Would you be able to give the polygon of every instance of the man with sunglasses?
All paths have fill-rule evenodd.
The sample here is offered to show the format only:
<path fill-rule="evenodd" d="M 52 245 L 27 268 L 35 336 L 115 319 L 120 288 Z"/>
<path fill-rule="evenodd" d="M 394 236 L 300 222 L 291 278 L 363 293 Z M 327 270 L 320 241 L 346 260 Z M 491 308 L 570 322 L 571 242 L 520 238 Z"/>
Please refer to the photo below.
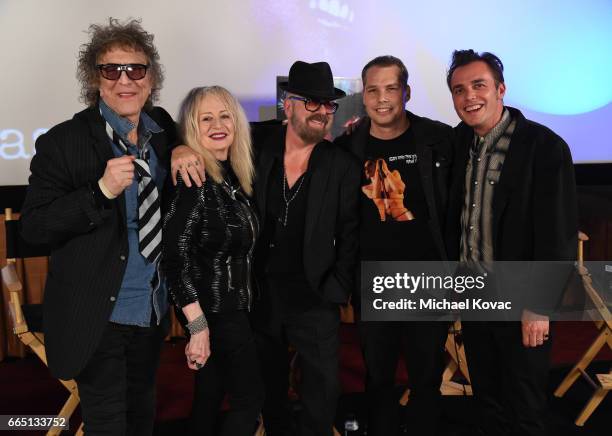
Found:
<path fill-rule="evenodd" d="M 362 70 L 363 101 L 367 116 L 352 132 L 336 139 L 337 144 L 355 154 L 362 163 L 363 173 L 360 201 L 360 260 L 365 261 L 441 261 L 447 258 L 443 234 L 448 198 L 451 162 L 453 154 L 453 132 L 450 126 L 413 114 L 405 109 L 411 90 L 408 84 L 408 71 L 401 60 L 392 56 L 380 56 L 367 63 Z M 410 434 L 421 435 L 435 434 L 440 408 L 437 404 L 443 366 L 443 351 L 448 329 L 447 323 L 414 321 L 406 322 L 360 322 L 359 329 L 366 368 L 366 391 L 368 402 L 368 435 L 379 436 L 397 435 L 399 426 L 399 400 L 395 386 L 395 377 L 399 356 L 403 353 L 409 380 L 410 393 L 406 421 Z M 352 300 L 358 310 L 361 301 L 359 292 Z"/>
<path fill-rule="evenodd" d="M 52 374 L 63 379 L 75 379 L 78 386 L 85 432 L 89 435 L 106 434 L 150 435 L 153 431 L 155 406 L 155 375 L 162 341 L 168 327 L 166 290 L 160 283 L 158 272 L 161 236 L 160 199 L 169 164 L 170 150 L 176 135 L 173 121 L 165 110 L 153 106 L 164 79 L 152 35 L 146 32 L 136 20 L 121 23 L 111 17 L 107 25 L 90 25 L 91 40 L 81 47 L 78 68 L 83 100 L 89 107 L 41 136 L 36 143 L 36 154 L 31 163 L 31 177 L 21 219 L 23 236 L 33 243 L 48 243 L 52 248 L 44 302 L 44 330 L 48 363 Z"/>
<path fill-rule="evenodd" d="M 255 199 L 263 229 L 255 255 L 255 269 L 260 295 L 255 301 L 253 315 L 266 391 L 263 414 L 267 435 L 296 434 L 290 428 L 288 404 L 288 344 L 295 348 L 300 363 L 301 381 L 298 390 L 302 406 L 298 424 L 300 435 L 331 435 L 339 392 L 338 379 L 338 346 L 339 304 L 346 304 L 353 285 L 354 269 L 357 261 L 359 166 L 352 156 L 326 140 L 338 105 L 334 100 L 344 96 L 344 92 L 334 87 L 331 69 L 326 62 L 308 63 L 297 61 L 291 67 L 287 81 L 279 85 L 286 94 L 282 105 L 288 120 L 287 126 L 254 124 L 253 132 L 256 161 Z"/>

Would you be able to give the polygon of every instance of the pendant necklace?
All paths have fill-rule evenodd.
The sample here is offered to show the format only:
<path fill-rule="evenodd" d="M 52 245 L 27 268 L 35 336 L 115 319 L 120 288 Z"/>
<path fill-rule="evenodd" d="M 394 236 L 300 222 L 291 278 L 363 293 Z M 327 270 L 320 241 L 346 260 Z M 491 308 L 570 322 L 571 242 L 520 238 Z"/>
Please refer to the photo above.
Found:
<path fill-rule="evenodd" d="M 231 166 L 226 165 L 222 165 L 223 173 L 224 171 L 223 178 L 223 183 L 227 188 L 229 192 L 232 199 L 236 201 L 236 197 L 235 195 L 239 188 L 240 187 L 234 187 L 234 182 L 233 177 L 231 172 Z"/>
<path fill-rule="evenodd" d="M 287 181 L 286 172 L 287 171 L 283 170 L 283 199 L 285 203 L 285 213 L 284 220 L 279 220 L 285 227 L 287 226 L 288 214 L 290 204 L 295 198 L 299 192 L 302 186 L 305 177 L 305 173 L 300 176 L 300 180 L 296 190 L 294 192 L 288 200 L 286 191 L 287 187 Z"/>

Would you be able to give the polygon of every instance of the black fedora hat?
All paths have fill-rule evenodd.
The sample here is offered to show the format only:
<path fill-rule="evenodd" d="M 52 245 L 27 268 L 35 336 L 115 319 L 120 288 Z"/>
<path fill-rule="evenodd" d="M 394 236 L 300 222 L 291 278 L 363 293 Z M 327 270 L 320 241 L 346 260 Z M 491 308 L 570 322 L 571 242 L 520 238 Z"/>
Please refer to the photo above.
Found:
<path fill-rule="evenodd" d="M 333 76 L 329 64 L 325 62 L 309 63 L 301 61 L 296 61 L 291 67 L 289 72 L 288 81 L 280 82 L 279 86 L 282 90 L 317 100 L 334 100 L 345 96 L 347 94 L 340 89 L 334 87 Z"/>

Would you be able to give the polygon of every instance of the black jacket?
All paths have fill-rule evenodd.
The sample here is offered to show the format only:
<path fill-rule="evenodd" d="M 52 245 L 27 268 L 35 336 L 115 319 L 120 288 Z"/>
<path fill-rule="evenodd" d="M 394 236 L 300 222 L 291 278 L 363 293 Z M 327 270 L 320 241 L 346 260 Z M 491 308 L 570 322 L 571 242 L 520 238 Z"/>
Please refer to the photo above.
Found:
<path fill-rule="evenodd" d="M 442 260 L 447 259 L 447 249 L 443 238 L 449 200 L 449 191 L 454 150 L 454 135 L 451 127 L 440 122 L 417 116 L 410 112 L 406 111 L 415 140 L 418 159 L 418 167 L 430 219 L 428 224 L 435 244 Z M 336 144 L 350 151 L 358 158 L 362 164 L 365 160 L 365 152 L 370 130 L 370 118 L 366 118 L 351 135 L 342 135 L 335 140 Z"/>
<path fill-rule="evenodd" d="M 568 146 L 563 139 L 546 127 L 526 119 L 519 110 L 507 107 L 516 124 L 504 162 L 499 182 L 494 192 L 493 205 L 493 243 L 494 261 L 530 261 L 534 260 L 551 261 L 574 260 L 577 252 L 577 206 L 575 178 L 571 154 Z M 450 210 L 452 217 L 449 221 L 449 238 L 453 240 L 450 246 L 454 247 L 452 254 L 453 259 L 458 259 L 461 234 L 460 216 L 465 192 L 465 171 L 474 134 L 473 129 L 461 122 L 455 129 L 457 140 L 457 157 L 454 167 L 452 200 Z"/>
<path fill-rule="evenodd" d="M 29 243 L 48 244 L 52 247 L 44 300 L 44 330 L 48 364 L 53 375 L 63 379 L 73 378 L 82 370 L 96 348 L 109 319 L 125 272 L 128 254 L 125 202 L 123 193 L 113 202 L 111 208 L 103 209 L 95 200 L 92 187 L 103 174 L 108 160 L 115 157 L 105 129 L 105 122 L 96 106 L 76 114 L 73 118 L 54 127 L 36 141 L 36 153 L 31 163 L 31 175 L 21 217 L 22 235 Z M 175 125 L 168 113 L 160 108 L 154 108 L 149 114 L 165 131 L 152 136 L 151 143 L 161 163 L 169 165 L 170 147 L 176 140 Z"/>
<path fill-rule="evenodd" d="M 493 256 L 495 261 L 530 261 L 530 265 L 536 265 L 531 261 L 571 261 L 576 258 L 578 225 L 575 177 L 570 150 L 565 141 L 547 127 L 526 119 L 519 110 L 507 107 L 516 124 L 503 165 L 500 179 L 494 192 L 492 211 Z M 465 193 L 465 171 L 474 134 L 473 129 L 461 122 L 456 128 L 457 145 L 457 157 L 453 170 L 453 188 L 447 237 L 453 250 L 451 259 L 458 260 L 461 235 L 460 217 Z M 572 267 L 570 262 L 563 264 L 539 264 L 538 268 L 530 272 L 531 276 L 514 288 L 522 288 L 526 295 L 525 306 L 530 309 L 544 313 L 553 309 L 559 296 L 549 292 L 543 293 L 543 289 L 561 291 Z M 509 280 L 519 279 L 509 276 Z"/>
<path fill-rule="evenodd" d="M 358 254 L 358 234 L 359 214 L 358 203 L 360 184 L 360 168 L 353 156 L 328 141 L 321 141 L 313 152 L 309 166 L 311 172 L 307 203 L 303 253 L 304 271 L 310 287 L 327 302 L 345 304 L 354 286 L 354 275 Z M 255 201 L 261 222 L 265 223 L 266 203 L 269 177 L 275 157 L 282 157 L 285 144 L 286 127 L 276 124 L 257 124 L 253 125 L 253 138 L 256 166 Z"/>
<path fill-rule="evenodd" d="M 238 310 L 249 310 L 252 302 L 251 275 L 252 256 L 258 231 L 258 222 L 250 206 L 249 201 L 240 188 L 236 179 L 232 178 L 230 183 L 217 183 L 209 176 L 200 187 L 187 188 L 181 178 L 168 208 L 164 224 L 162 266 L 167 279 L 168 289 L 176 305 L 180 308 L 198 300 L 205 313 Z"/>

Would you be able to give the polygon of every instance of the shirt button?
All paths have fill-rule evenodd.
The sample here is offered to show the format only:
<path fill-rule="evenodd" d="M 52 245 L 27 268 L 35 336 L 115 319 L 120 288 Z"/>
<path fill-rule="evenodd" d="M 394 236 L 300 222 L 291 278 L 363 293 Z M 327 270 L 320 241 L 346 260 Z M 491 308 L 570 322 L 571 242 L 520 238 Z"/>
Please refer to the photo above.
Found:
<path fill-rule="evenodd" d="M 116 297 L 112 296 L 110 298 L 111 303 L 112 302 L 116 301 Z"/>
<path fill-rule="evenodd" d="M 90 227 L 95 225 L 94 224 L 93 222 L 89 222 L 89 225 Z"/>
<path fill-rule="evenodd" d="M 475 181 L 474 184 L 477 185 L 478 185 L 478 181 Z"/>
<path fill-rule="evenodd" d="M 274 243 L 270 243 L 269 246 L 269 248 L 274 248 L 275 247 Z"/>
<path fill-rule="evenodd" d="M 120 260 L 125 261 L 126 257 L 125 255 L 120 255 Z"/>
<path fill-rule="evenodd" d="M 440 162 L 436 162 L 435 165 L 436 167 L 440 167 Z"/>
<path fill-rule="evenodd" d="M 477 162 L 480 162 L 482 160 L 479 158 L 477 158 Z"/>
<path fill-rule="evenodd" d="M 489 183 L 492 185 L 496 184 L 495 183 L 492 179 Z"/>
<path fill-rule="evenodd" d="M 472 226 L 471 224 L 469 227 L 470 230 L 473 230 L 474 228 L 473 224 Z"/>
<path fill-rule="evenodd" d="M 475 208 L 476 206 L 476 205 L 474 202 L 472 205 L 472 208 Z"/>
<path fill-rule="evenodd" d="M 469 247 L 469 250 L 470 252 L 474 250 L 473 249 L 472 247 Z"/>

